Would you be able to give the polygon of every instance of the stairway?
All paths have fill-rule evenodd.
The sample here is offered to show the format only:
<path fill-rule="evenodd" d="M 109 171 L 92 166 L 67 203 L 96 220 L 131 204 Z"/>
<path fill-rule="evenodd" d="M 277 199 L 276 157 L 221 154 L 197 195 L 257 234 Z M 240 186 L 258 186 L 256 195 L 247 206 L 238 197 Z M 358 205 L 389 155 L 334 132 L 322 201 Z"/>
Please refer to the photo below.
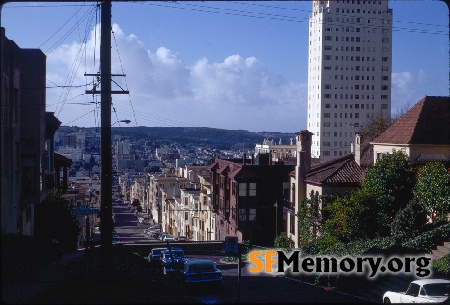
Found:
<path fill-rule="evenodd" d="M 445 255 L 449 253 L 450 253 L 450 241 L 447 241 L 443 243 L 434 248 L 431 253 L 427 254 L 425 254 L 425 256 L 432 259 L 432 262 L 443 257 Z"/>

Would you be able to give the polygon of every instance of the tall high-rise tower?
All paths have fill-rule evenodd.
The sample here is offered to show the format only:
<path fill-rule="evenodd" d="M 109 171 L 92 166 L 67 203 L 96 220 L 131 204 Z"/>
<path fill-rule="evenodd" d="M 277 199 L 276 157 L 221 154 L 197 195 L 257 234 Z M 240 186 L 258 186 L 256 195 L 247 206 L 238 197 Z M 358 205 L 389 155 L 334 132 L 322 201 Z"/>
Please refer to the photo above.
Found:
<path fill-rule="evenodd" d="M 390 117 L 391 111 L 392 23 L 392 10 L 388 8 L 388 0 L 375 1 L 349 0 L 342 1 L 334 0 L 322 1 L 314 0 L 309 23 L 308 103 L 308 130 L 313 133 L 311 155 L 316 158 L 320 158 L 320 162 L 350 153 L 355 134 L 366 123 L 369 118 L 381 115 Z"/>

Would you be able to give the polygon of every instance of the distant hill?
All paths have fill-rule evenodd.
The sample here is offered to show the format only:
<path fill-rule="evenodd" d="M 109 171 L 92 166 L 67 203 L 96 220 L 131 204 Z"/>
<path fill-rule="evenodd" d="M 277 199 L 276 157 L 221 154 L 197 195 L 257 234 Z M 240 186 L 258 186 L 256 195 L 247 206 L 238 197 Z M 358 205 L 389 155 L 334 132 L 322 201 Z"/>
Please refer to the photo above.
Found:
<path fill-rule="evenodd" d="M 172 142 L 183 144 L 191 144 L 195 146 L 207 146 L 218 149 L 242 149 L 247 148 L 254 149 L 255 144 L 262 144 L 265 138 L 272 140 L 278 144 L 281 138 L 282 144 L 288 144 L 292 138 L 295 144 L 295 133 L 267 132 L 251 132 L 244 130 L 231 130 L 202 127 L 112 127 L 112 135 L 121 135 L 129 137 L 147 139 L 151 141 Z"/>

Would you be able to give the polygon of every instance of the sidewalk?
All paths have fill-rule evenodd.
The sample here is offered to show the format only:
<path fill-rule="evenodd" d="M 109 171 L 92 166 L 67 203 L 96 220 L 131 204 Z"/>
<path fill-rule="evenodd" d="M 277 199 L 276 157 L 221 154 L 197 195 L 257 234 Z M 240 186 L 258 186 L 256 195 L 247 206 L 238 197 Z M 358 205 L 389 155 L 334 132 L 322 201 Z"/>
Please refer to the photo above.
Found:
<path fill-rule="evenodd" d="M 67 253 L 63 254 L 61 260 L 57 262 L 53 262 L 47 265 L 42 266 L 35 281 L 11 283 L 2 283 L 2 302 L 6 304 L 27 304 L 30 299 L 47 289 L 56 283 L 61 282 L 65 280 L 65 268 L 68 263 L 73 260 L 84 255 L 84 248 L 75 252 Z"/>

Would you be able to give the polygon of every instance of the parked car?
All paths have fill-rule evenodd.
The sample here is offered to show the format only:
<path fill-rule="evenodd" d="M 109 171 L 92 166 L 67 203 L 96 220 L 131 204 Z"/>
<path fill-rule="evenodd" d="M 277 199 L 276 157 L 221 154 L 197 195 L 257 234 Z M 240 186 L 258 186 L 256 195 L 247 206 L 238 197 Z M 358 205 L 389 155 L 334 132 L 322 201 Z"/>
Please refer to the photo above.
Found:
<path fill-rule="evenodd" d="M 163 274 L 172 273 L 177 270 L 181 271 L 182 270 L 183 270 L 184 263 L 186 262 L 186 257 L 183 249 L 179 248 L 171 248 L 173 249 L 168 249 L 163 251 L 161 254 L 161 262 Z"/>
<path fill-rule="evenodd" d="M 157 240 L 158 238 L 161 242 L 163 240 L 164 236 L 170 234 L 166 232 L 160 232 L 157 237 Z"/>
<path fill-rule="evenodd" d="M 187 288 L 191 288 L 197 286 L 211 285 L 215 288 L 219 288 L 222 280 L 222 274 L 220 270 L 216 267 L 216 263 L 211 260 L 204 259 L 202 260 L 187 260 L 184 265 L 182 276 L 183 276 L 183 281 Z"/>
<path fill-rule="evenodd" d="M 117 243 L 121 241 L 119 234 L 115 231 L 113 231 L 112 234 L 112 243 Z"/>
<path fill-rule="evenodd" d="M 160 233 L 159 231 L 149 231 L 148 234 L 150 237 L 157 239 Z"/>
<path fill-rule="evenodd" d="M 383 303 L 439 303 L 443 302 L 449 298 L 450 284 L 450 280 L 440 279 L 423 279 L 417 280 L 411 282 L 406 292 L 397 292 L 387 291 L 383 296 Z"/>
<path fill-rule="evenodd" d="M 162 241 L 167 242 L 174 241 L 175 237 L 174 236 L 170 234 L 165 234 L 167 235 L 163 235 L 162 240 Z"/>
<path fill-rule="evenodd" d="M 187 241 L 187 237 L 185 236 L 177 236 L 175 239 L 175 241 Z"/>
<path fill-rule="evenodd" d="M 147 259 L 150 263 L 155 264 L 159 264 L 161 259 L 162 252 L 168 249 L 166 248 L 156 248 L 152 249 L 147 257 Z"/>
<path fill-rule="evenodd" d="M 149 226 L 148 230 L 151 231 L 161 231 L 162 229 L 162 224 L 160 223 L 156 223 L 156 224 Z"/>

